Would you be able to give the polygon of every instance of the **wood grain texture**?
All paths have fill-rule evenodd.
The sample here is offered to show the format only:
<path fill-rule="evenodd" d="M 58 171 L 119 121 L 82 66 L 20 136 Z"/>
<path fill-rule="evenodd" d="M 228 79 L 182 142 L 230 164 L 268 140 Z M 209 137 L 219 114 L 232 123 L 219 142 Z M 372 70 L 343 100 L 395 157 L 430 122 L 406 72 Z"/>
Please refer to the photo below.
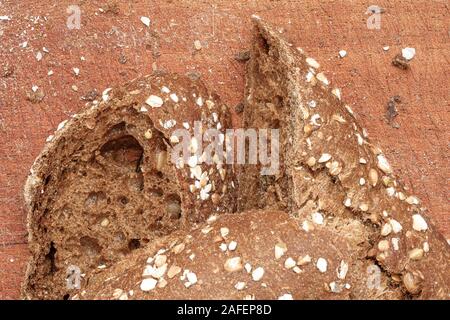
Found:
<path fill-rule="evenodd" d="M 181 73 L 198 72 L 209 87 L 214 89 L 232 107 L 243 99 L 244 65 L 233 58 L 236 53 L 248 49 L 251 36 L 250 14 L 257 14 L 280 29 L 287 39 L 318 60 L 333 85 L 342 88 L 343 98 L 353 109 L 373 140 L 378 141 L 400 178 L 423 201 L 435 223 L 446 237 L 450 237 L 449 193 L 448 182 L 450 176 L 448 150 L 450 114 L 449 67 L 449 7 L 446 1 L 377 1 L 377 5 L 384 8 L 380 30 L 369 30 L 366 25 L 366 11 L 371 2 L 359 0 L 349 1 L 268 1 L 135 1 L 128 3 L 117 1 L 118 13 L 98 11 L 108 1 L 78 1 L 81 11 L 81 29 L 69 30 L 66 25 L 68 14 L 65 9 L 75 1 L 48 2 L 36 0 L 7 0 L 0 3 L 0 15 L 10 15 L 11 21 L 0 21 L 0 298 L 17 298 L 27 256 L 25 216 L 23 205 L 22 188 L 29 169 L 44 144 L 45 138 L 55 130 L 58 123 L 80 110 L 86 101 L 79 99 L 95 88 L 100 93 L 106 88 L 152 72 L 152 63 L 158 68 Z M 401 70 L 390 65 L 392 58 L 406 46 L 415 48 L 417 52 L 408 71 Z M 396 120 L 400 126 L 397 130 L 388 125 L 384 117 L 388 101 L 394 94 L 402 97 Z M 32 103 L 26 99 L 34 84 L 46 93 L 41 103 Z M 138 19 L 142 16 L 150 17 L 152 25 L 148 28 Z M 193 44 L 196 39 L 202 42 L 202 50 L 196 51 Z M 5 78 L 3 71 L 7 65 L 15 71 Z M 349 54 L 342 60 L 337 54 L 343 48 Z M 37 51 L 44 53 L 41 61 L 36 60 Z M 80 68 L 80 75 L 75 77 L 73 67 Z M 118 62 L 121 55 L 126 57 L 126 64 Z M 238 127 L 240 119 L 236 114 L 233 121 Z M 29 42 L 26 48 L 19 47 L 25 41 Z M 387 45 L 391 48 L 386 52 L 381 48 Z M 72 89 L 72 85 L 79 87 L 77 92 Z M 46 75 L 52 69 L 53 75 Z"/>

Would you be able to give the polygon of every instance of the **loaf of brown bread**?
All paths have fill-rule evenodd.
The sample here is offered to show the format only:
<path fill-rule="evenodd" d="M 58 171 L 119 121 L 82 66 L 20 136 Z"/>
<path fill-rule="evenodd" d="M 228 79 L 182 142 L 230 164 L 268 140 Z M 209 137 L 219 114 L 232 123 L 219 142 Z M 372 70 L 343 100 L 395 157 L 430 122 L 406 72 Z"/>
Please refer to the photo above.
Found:
<path fill-rule="evenodd" d="M 274 175 L 261 175 L 262 164 L 241 166 L 236 175 L 231 167 L 218 163 L 201 165 L 200 176 L 195 166 L 166 164 L 163 160 L 178 140 L 171 139 L 174 129 L 200 118 L 208 127 L 228 128 L 229 124 L 223 104 L 199 83 L 173 76 L 138 79 L 125 86 L 106 93 L 105 101 L 86 109 L 57 132 L 33 167 L 25 193 L 30 210 L 29 227 L 33 259 L 30 263 L 23 293 L 29 298 L 120 299 L 449 299 L 450 277 L 448 266 L 450 255 L 449 246 L 435 228 L 417 199 L 399 182 L 382 151 L 369 140 L 366 132 L 357 122 L 349 106 L 342 102 L 340 91 L 331 87 L 318 62 L 284 40 L 258 17 L 254 17 L 256 33 L 248 64 L 244 117 L 245 129 L 279 129 L 279 172 Z M 79 266 L 82 272 L 80 289 L 66 289 L 67 266 Z M 239 214 L 220 215 L 228 209 L 232 213 L 236 203 Z M 169 94 L 176 92 L 179 102 L 175 103 Z M 205 196 L 205 184 L 210 184 L 211 191 Z"/>
<path fill-rule="evenodd" d="M 29 242 L 32 255 L 23 289 L 23 296 L 30 299 L 61 299 L 68 296 L 73 290 L 67 286 L 66 279 L 73 272 L 81 273 L 86 280 L 90 271 L 109 266 L 134 250 L 185 226 L 204 221 L 211 213 L 232 212 L 235 206 L 232 168 L 217 162 L 212 164 L 202 163 L 202 157 L 196 155 L 199 142 L 194 137 L 195 122 L 200 122 L 203 129 L 229 126 L 230 119 L 226 107 L 215 94 L 209 92 L 201 82 L 174 75 L 139 77 L 123 86 L 105 90 L 101 102 L 95 102 L 67 121 L 61 123 L 54 135 L 48 138 L 46 146 L 33 165 L 25 187 L 25 199 L 29 211 L 28 220 Z M 172 162 L 171 149 L 181 138 L 171 135 L 178 128 L 192 135 L 188 144 L 191 157 L 186 163 L 182 161 Z M 82 288 L 86 281 L 81 281 Z"/>
<path fill-rule="evenodd" d="M 304 232 L 298 219 L 290 217 L 286 212 L 269 211 L 253 211 L 230 215 L 212 216 L 203 226 L 188 232 L 177 232 L 134 252 L 110 268 L 96 271 L 91 277 L 86 288 L 70 298 L 75 299 L 118 299 L 122 300 L 141 299 L 352 299 L 397 299 L 402 297 L 401 289 L 397 286 L 392 286 L 392 281 L 386 274 L 381 272 L 374 262 L 359 256 L 358 239 L 351 231 L 367 232 L 363 228 L 360 230 L 349 228 L 346 235 L 341 231 L 323 228 L 311 233 Z"/>
<path fill-rule="evenodd" d="M 367 133 L 357 122 L 350 107 L 342 102 L 339 89 L 333 89 L 325 75 L 321 72 L 319 63 L 298 48 L 280 38 L 279 34 L 258 18 L 254 17 L 256 34 L 248 64 L 244 119 L 247 128 L 278 128 L 280 132 L 280 173 L 276 176 L 260 176 L 260 166 L 243 166 L 239 177 L 239 211 L 257 208 L 281 209 L 302 220 L 303 231 L 310 232 L 314 229 L 334 230 L 344 236 L 352 225 L 355 233 L 362 229 L 360 241 L 355 247 L 360 249 L 359 259 L 375 262 L 390 280 L 390 288 L 400 287 L 405 297 L 428 299 L 432 298 L 449 299 L 450 277 L 449 265 L 450 257 L 449 245 L 434 227 L 417 197 L 410 193 L 397 179 L 383 152 L 367 137 Z"/>

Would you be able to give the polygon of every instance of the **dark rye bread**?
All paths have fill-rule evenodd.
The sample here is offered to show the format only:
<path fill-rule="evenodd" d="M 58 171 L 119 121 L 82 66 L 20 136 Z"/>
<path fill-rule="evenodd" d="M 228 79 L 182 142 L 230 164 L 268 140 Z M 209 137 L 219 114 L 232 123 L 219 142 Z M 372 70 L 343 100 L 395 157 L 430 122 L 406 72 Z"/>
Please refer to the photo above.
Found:
<path fill-rule="evenodd" d="M 329 88 L 329 82 L 319 70 L 319 63 L 304 54 L 302 49 L 297 48 L 280 38 L 279 34 L 258 18 L 254 17 L 256 34 L 247 68 L 247 76 L 244 122 L 247 128 L 280 128 L 280 174 L 274 177 L 260 176 L 260 166 L 244 166 L 239 175 L 238 211 L 260 208 L 281 209 L 303 220 L 302 226 L 307 233 L 314 229 L 335 230 L 338 234 L 351 225 L 357 226 L 356 230 L 363 230 L 361 241 L 357 246 L 360 250 L 359 259 L 374 261 L 390 279 L 390 288 L 401 288 L 405 298 L 436 299 L 449 299 L 450 277 L 449 265 L 450 257 L 449 247 L 443 236 L 437 232 L 418 199 L 398 181 L 381 150 L 368 139 L 366 131 L 358 124 L 350 108 L 341 101 L 340 90 Z"/>
<path fill-rule="evenodd" d="M 199 81 L 192 81 L 188 78 L 174 75 L 140 77 L 120 87 L 105 90 L 102 101 L 93 103 L 58 127 L 33 165 L 25 187 L 25 199 L 29 211 L 28 218 L 29 243 L 32 255 L 23 289 L 23 297 L 30 299 L 62 299 L 74 291 L 66 288 L 66 278 L 71 266 L 78 267 L 86 280 L 90 271 L 109 266 L 134 250 L 183 227 L 202 222 L 213 212 L 217 213 L 234 211 L 233 175 L 230 166 L 199 164 L 202 189 L 211 188 L 200 197 L 200 190 L 193 187 L 196 180 L 187 164 L 174 165 L 170 160 L 172 145 L 177 142 L 170 137 L 175 129 L 189 128 L 189 132 L 193 135 L 194 121 L 201 121 L 204 129 L 217 126 L 228 127 L 230 119 L 225 105 Z"/>
<path fill-rule="evenodd" d="M 379 287 L 371 286 L 373 274 L 366 272 L 367 268 L 376 268 L 371 260 L 360 259 L 354 235 L 347 237 L 340 232 L 324 228 L 312 233 L 305 233 L 299 225 L 300 221 L 283 212 L 282 211 L 253 211 L 229 215 L 213 216 L 203 226 L 191 231 L 177 232 L 134 252 L 112 267 L 98 271 L 92 275 L 86 288 L 70 299 L 118 299 L 122 300 L 143 299 L 356 299 L 397 299 L 403 296 L 399 288 L 390 286 L 390 279 L 384 274 L 380 274 Z M 349 236 L 352 230 L 348 230 Z"/>

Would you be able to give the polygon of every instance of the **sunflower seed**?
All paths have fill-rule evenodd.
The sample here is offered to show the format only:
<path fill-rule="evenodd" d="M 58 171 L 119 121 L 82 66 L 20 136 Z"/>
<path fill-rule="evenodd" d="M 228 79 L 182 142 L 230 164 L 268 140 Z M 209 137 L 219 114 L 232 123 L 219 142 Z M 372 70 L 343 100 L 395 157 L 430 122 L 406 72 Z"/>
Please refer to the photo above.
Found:
<path fill-rule="evenodd" d="M 311 215 L 312 219 L 312 220 L 315 224 L 322 225 L 324 220 L 323 216 L 320 212 L 316 212 Z"/>
<path fill-rule="evenodd" d="M 181 268 L 175 265 L 172 265 L 167 272 L 167 274 L 168 278 L 172 279 L 174 277 L 179 273 L 181 272 Z"/>
<path fill-rule="evenodd" d="M 377 164 L 379 169 L 383 171 L 384 173 L 388 174 L 392 173 L 392 169 L 387 160 L 383 154 L 378 154 L 377 157 L 378 162 Z"/>
<path fill-rule="evenodd" d="M 339 267 L 337 271 L 337 274 L 338 278 L 344 280 L 346 276 L 349 268 L 349 266 L 345 261 L 341 260 L 340 263 Z"/>
<path fill-rule="evenodd" d="M 321 72 L 316 75 L 316 78 L 320 81 L 325 85 L 329 85 L 330 82 L 329 81 L 326 77 L 324 73 Z"/>
<path fill-rule="evenodd" d="M 322 258 L 319 258 L 317 261 L 316 266 L 318 270 L 322 273 L 325 273 L 327 270 L 327 263 L 326 259 Z"/>
<path fill-rule="evenodd" d="M 235 241 L 231 241 L 228 246 L 228 250 L 233 251 L 237 248 L 237 242 Z"/>
<path fill-rule="evenodd" d="M 156 286 L 158 281 L 152 278 L 145 278 L 147 279 L 143 279 L 141 283 L 140 288 L 142 291 L 147 292 L 153 290 Z"/>
<path fill-rule="evenodd" d="M 318 163 L 324 163 L 330 160 L 331 159 L 331 155 L 327 153 L 323 153 L 325 154 L 322 154 L 318 161 Z"/>
<path fill-rule="evenodd" d="M 296 262 L 293 258 L 289 257 L 285 260 L 284 265 L 284 267 L 288 269 L 290 269 L 296 266 Z"/>
<path fill-rule="evenodd" d="M 229 233 L 229 229 L 225 227 L 221 227 L 223 228 L 220 228 L 220 233 L 223 238 L 227 237 Z"/>
<path fill-rule="evenodd" d="M 307 264 L 311 262 L 312 260 L 310 256 L 308 255 L 306 255 L 302 257 L 299 257 L 297 261 L 297 265 L 302 266 Z"/>
<path fill-rule="evenodd" d="M 408 255 L 411 260 L 418 260 L 422 259 L 422 258 L 424 254 L 424 250 L 420 248 L 414 248 L 408 252 Z"/>
<path fill-rule="evenodd" d="M 163 100 L 158 96 L 154 95 L 150 95 L 146 100 L 145 102 L 153 108 L 158 108 L 162 106 L 163 104 Z"/>
<path fill-rule="evenodd" d="M 420 214 L 414 214 L 412 218 L 413 218 L 413 229 L 420 232 L 421 231 L 426 231 L 428 228 L 427 222 L 424 219 Z"/>
<path fill-rule="evenodd" d="M 284 294 L 279 297 L 278 296 L 278 300 L 293 300 L 293 296 L 291 294 L 287 293 Z"/>
<path fill-rule="evenodd" d="M 387 223 L 386 224 L 385 223 L 381 229 L 381 234 L 382 236 L 386 236 L 390 234 L 392 230 L 392 228 L 391 224 Z"/>
<path fill-rule="evenodd" d="M 227 259 L 224 265 L 224 269 L 229 272 L 233 272 L 237 271 L 242 270 L 243 266 L 242 265 L 242 259 L 239 257 L 235 257 Z"/>
<path fill-rule="evenodd" d="M 235 289 L 240 291 L 244 289 L 245 289 L 246 285 L 246 283 L 244 282 L 237 282 L 234 287 L 237 288 Z"/>
<path fill-rule="evenodd" d="M 277 259 L 277 260 L 283 256 L 286 252 L 287 251 L 287 247 L 285 243 L 284 243 L 281 242 L 276 244 L 274 249 L 275 255 L 275 259 Z"/>
<path fill-rule="evenodd" d="M 310 66 L 316 69 L 320 68 L 320 64 L 314 59 L 310 57 L 307 57 L 306 59 L 306 63 Z"/>
<path fill-rule="evenodd" d="M 252 279 L 255 281 L 259 281 L 261 280 L 263 276 L 265 271 L 264 270 L 262 267 L 257 267 L 259 268 L 254 269 L 252 273 Z"/>
<path fill-rule="evenodd" d="M 392 227 L 392 231 L 393 229 L 394 233 L 398 233 L 401 232 L 402 228 L 402 226 L 398 221 L 394 219 L 390 219 L 389 222 Z"/>
<path fill-rule="evenodd" d="M 378 250 L 383 251 L 387 251 L 389 248 L 389 241 L 387 240 L 381 240 L 378 244 Z"/>
<path fill-rule="evenodd" d="M 401 239 L 397 238 L 392 238 L 391 241 L 394 251 L 398 251 L 399 249 L 399 240 Z"/>

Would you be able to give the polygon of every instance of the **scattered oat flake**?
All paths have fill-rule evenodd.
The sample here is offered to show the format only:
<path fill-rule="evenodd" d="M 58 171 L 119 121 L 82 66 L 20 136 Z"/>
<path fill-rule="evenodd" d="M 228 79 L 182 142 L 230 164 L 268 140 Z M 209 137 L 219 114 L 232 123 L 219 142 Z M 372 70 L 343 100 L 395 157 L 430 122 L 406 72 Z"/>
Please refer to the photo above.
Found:
<path fill-rule="evenodd" d="M 38 53 L 36 55 L 36 59 L 37 61 L 41 61 L 43 56 L 43 55 L 39 50 Z"/>
<path fill-rule="evenodd" d="M 345 50 L 341 50 L 339 51 L 339 55 L 342 59 L 343 58 L 347 55 L 347 51 Z"/>
<path fill-rule="evenodd" d="M 202 45 L 200 41 L 199 40 L 195 40 L 194 43 L 194 47 L 196 50 L 200 50 L 202 49 Z"/>
<path fill-rule="evenodd" d="M 80 69 L 75 67 L 73 69 L 75 75 L 78 76 L 80 73 Z"/>
<path fill-rule="evenodd" d="M 62 127 L 63 129 L 65 125 L 68 121 L 69 120 L 65 120 L 63 121 L 58 125 L 57 130 L 58 131 L 62 129 Z"/>
<path fill-rule="evenodd" d="M 406 59 L 406 60 L 410 60 L 413 59 L 416 53 L 416 52 L 415 48 L 414 48 L 407 47 L 402 49 L 402 57 Z"/>
<path fill-rule="evenodd" d="M 148 27 L 149 27 L 151 22 L 150 18 L 146 17 L 147 16 L 142 16 L 140 19 L 142 23 Z"/>

